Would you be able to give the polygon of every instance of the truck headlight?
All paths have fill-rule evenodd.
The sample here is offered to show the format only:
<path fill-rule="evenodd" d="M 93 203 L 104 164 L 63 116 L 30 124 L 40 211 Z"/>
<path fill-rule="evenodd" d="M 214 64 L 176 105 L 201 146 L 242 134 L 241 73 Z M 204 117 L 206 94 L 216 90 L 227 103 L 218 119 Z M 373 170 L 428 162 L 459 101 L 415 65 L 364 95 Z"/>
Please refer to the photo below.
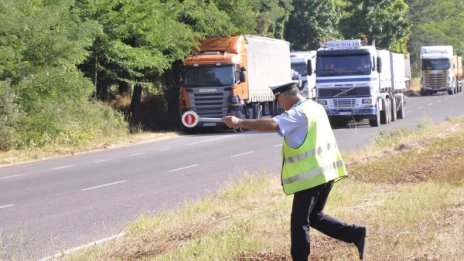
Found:
<path fill-rule="evenodd" d="M 319 103 L 324 106 L 327 106 L 327 100 L 318 100 Z"/>
<path fill-rule="evenodd" d="M 362 99 L 362 104 L 365 105 L 371 105 L 372 103 L 372 99 L 370 98 L 365 98 L 367 99 Z"/>

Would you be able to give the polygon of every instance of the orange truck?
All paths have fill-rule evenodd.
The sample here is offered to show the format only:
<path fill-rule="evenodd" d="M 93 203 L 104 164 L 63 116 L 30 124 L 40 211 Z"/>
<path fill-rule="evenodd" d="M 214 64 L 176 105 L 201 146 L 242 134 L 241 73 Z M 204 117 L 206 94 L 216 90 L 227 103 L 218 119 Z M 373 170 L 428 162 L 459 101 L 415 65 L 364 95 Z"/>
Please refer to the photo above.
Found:
<path fill-rule="evenodd" d="M 281 40 L 257 36 L 245 35 L 235 36 L 203 39 L 191 55 L 185 59 L 184 63 L 180 93 L 180 111 L 182 115 L 195 116 L 199 118 L 195 124 L 186 124 L 190 119 L 182 119 L 183 126 L 189 128 L 195 127 L 199 128 L 217 126 L 225 126 L 220 120 L 223 116 L 232 115 L 242 118 L 259 118 L 266 115 L 275 115 L 277 108 L 272 91 L 268 87 L 291 81 L 290 47 L 288 42 Z"/>

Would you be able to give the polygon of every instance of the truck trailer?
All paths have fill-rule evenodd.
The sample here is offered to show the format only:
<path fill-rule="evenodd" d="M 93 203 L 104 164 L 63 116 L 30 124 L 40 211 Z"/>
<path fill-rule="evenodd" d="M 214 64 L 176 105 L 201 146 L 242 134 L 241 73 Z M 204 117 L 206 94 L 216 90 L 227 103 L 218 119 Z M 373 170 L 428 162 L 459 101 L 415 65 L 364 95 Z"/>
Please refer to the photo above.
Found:
<path fill-rule="evenodd" d="M 195 127 L 226 126 L 221 121 L 213 122 L 202 121 L 201 118 L 220 118 L 227 115 L 232 115 L 242 118 L 259 118 L 265 115 L 276 115 L 277 109 L 273 94 L 269 87 L 291 81 L 290 50 L 288 41 L 256 36 L 244 35 L 230 37 L 208 38 L 201 41 L 199 46 L 192 55 L 185 59 L 183 72 L 182 83 L 180 90 L 180 108 L 181 114 L 193 110 L 201 119 Z"/>
<path fill-rule="evenodd" d="M 345 124 L 351 120 L 360 121 L 368 118 L 370 126 L 378 126 L 405 117 L 405 99 L 404 93 L 410 82 L 411 75 L 410 71 L 409 56 L 385 50 L 381 50 L 372 45 L 364 45 L 361 40 L 341 40 L 337 41 L 328 41 L 317 51 L 316 66 L 316 93 L 317 101 L 324 106 L 331 121 L 338 124 Z"/>
<path fill-rule="evenodd" d="M 317 51 L 294 51 L 296 52 L 291 52 L 290 56 L 291 64 L 291 68 L 299 73 L 302 77 L 302 84 L 300 88 L 300 91 L 303 96 L 310 99 L 316 99 L 316 77 L 314 73 L 316 58 Z"/>
<path fill-rule="evenodd" d="M 421 84 L 420 91 L 421 95 L 429 95 L 434 94 L 440 91 L 446 91 L 451 95 L 462 91 L 461 83 L 462 71 L 462 57 L 453 54 L 453 47 L 448 45 L 449 46 L 422 46 L 420 56 L 420 72 L 421 76 L 420 83 Z"/>

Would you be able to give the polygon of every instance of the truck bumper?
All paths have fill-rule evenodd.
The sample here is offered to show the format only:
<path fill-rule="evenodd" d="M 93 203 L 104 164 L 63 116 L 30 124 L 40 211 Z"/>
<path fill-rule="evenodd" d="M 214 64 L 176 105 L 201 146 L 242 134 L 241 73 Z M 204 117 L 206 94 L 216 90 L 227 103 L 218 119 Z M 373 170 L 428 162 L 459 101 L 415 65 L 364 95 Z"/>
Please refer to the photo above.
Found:
<path fill-rule="evenodd" d="M 361 108 L 341 109 L 326 109 L 328 117 L 335 117 L 339 118 L 345 117 L 345 118 L 366 119 L 375 119 L 377 116 L 377 110 L 374 106 L 373 108 Z"/>

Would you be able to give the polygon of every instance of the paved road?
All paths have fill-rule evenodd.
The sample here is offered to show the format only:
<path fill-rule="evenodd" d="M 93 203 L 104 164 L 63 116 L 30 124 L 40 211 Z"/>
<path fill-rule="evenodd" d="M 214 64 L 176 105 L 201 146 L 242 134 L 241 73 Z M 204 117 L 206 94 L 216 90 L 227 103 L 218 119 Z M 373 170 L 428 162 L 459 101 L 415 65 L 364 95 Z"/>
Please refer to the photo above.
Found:
<path fill-rule="evenodd" d="M 239 134 L 229 132 L 197 135 L 187 135 L 125 147 L 0 168 L 0 229 L 2 244 L 7 254 L 13 255 L 20 260 L 31 260 L 43 258 L 62 250 L 82 245 L 93 241 L 110 237 L 121 232 L 125 224 L 132 221 L 143 212 L 157 212 L 175 209 L 185 200 L 195 200 L 200 198 L 206 193 L 213 193 L 219 190 L 228 182 L 253 173 L 263 173 L 279 176 L 281 142 L 279 137 L 273 133 L 246 132 Z M 340 147 L 343 151 L 351 151 L 364 146 L 375 138 L 380 131 L 387 131 L 402 127 L 415 127 L 426 119 L 431 122 L 441 122 L 447 118 L 462 117 L 464 109 L 464 95 L 460 94 L 451 96 L 444 94 L 422 97 L 407 97 L 406 120 L 400 120 L 374 129 L 366 123 L 359 123 L 353 128 L 339 128 L 334 131 Z"/>

